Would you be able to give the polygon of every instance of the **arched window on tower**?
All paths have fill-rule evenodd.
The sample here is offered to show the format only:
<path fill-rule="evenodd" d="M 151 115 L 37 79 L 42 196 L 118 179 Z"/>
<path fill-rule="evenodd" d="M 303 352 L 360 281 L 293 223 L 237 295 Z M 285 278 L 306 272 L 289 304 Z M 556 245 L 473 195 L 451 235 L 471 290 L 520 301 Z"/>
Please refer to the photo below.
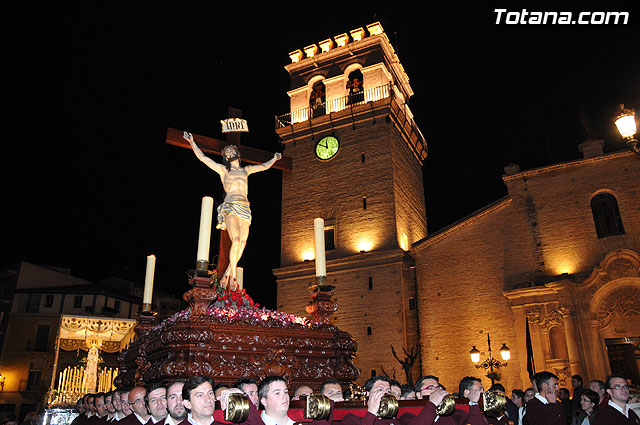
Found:
<path fill-rule="evenodd" d="M 598 238 L 601 238 L 614 235 L 621 235 L 625 233 L 618 207 L 616 198 L 612 195 L 608 193 L 602 193 L 593 197 L 591 201 L 591 207 L 593 216 Z"/>
<path fill-rule="evenodd" d="M 326 101 L 326 94 L 325 85 L 321 81 L 314 84 L 312 90 L 310 98 L 310 106 L 312 110 L 312 117 L 316 117 L 324 115 L 326 111 L 325 103 Z"/>
<path fill-rule="evenodd" d="M 359 70 L 355 70 L 349 74 L 348 79 L 347 85 L 348 93 L 348 104 L 352 105 L 364 101 L 363 76 L 362 72 Z"/>

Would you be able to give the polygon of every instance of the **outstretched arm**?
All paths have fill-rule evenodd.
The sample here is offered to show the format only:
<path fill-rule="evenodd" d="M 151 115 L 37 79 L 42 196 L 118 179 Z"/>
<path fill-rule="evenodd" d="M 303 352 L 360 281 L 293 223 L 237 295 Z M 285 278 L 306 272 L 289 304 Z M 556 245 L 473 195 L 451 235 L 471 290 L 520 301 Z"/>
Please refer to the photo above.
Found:
<path fill-rule="evenodd" d="M 245 167 L 246 170 L 248 175 L 254 173 L 267 170 L 267 169 L 271 168 L 276 161 L 282 158 L 282 154 L 278 152 L 276 153 L 275 153 L 273 158 L 268 161 L 261 164 L 255 165 L 250 165 Z"/>
<path fill-rule="evenodd" d="M 183 132 L 183 136 L 190 144 L 194 152 L 198 159 L 220 175 L 224 175 L 226 169 L 223 165 L 216 162 L 211 159 L 205 155 L 195 143 L 192 135 L 186 131 Z"/>

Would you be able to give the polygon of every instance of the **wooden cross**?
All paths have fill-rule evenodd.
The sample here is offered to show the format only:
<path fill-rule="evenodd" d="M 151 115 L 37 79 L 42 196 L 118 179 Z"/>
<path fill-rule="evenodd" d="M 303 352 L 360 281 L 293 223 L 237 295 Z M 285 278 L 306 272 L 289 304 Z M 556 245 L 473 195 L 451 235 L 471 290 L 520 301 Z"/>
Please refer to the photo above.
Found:
<path fill-rule="evenodd" d="M 192 134 L 194 140 L 203 153 L 212 153 L 221 156 L 221 151 L 225 146 L 235 144 L 238 148 L 241 156 L 241 160 L 249 163 L 260 164 L 269 160 L 273 157 L 273 153 L 266 151 L 246 146 L 240 144 L 241 133 L 238 132 L 226 133 L 226 141 L 196 134 Z M 220 234 L 219 253 L 219 258 L 217 269 L 219 274 L 223 272 L 227 267 L 229 263 L 228 255 L 231 244 L 230 239 L 226 230 L 221 230 Z M 177 146 L 186 148 L 192 150 L 189 142 L 183 138 L 183 131 L 169 127 L 167 131 L 166 143 Z M 274 164 L 271 168 L 287 171 L 291 171 L 292 167 L 292 158 L 284 156 Z M 229 118 L 242 118 L 242 111 L 238 109 L 229 107 Z"/>
<path fill-rule="evenodd" d="M 196 134 L 192 134 L 195 142 L 204 153 L 212 153 L 221 156 L 221 151 L 225 146 L 233 144 L 238 146 L 241 156 L 241 160 L 248 163 L 260 164 L 269 160 L 273 157 L 273 153 L 259 149 L 240 145 L 240 133 L 227 133 L 225 141 L 209 137 Z M 168 128 L 167 133 L 166 143 L 173 145 L 191 149 L 189 142 L 183 138 L 183 130 Z M 272 168 L 287 171 L 291 171 L 292 167 L 292 158 L 284 156 L 274 164 Z M 233 108 L 229 108 L 229 115 L 238 114 L 237 118 L 241 118 L 241 111 Z M 233 115 L 228 118 L 236 118 Z"/>

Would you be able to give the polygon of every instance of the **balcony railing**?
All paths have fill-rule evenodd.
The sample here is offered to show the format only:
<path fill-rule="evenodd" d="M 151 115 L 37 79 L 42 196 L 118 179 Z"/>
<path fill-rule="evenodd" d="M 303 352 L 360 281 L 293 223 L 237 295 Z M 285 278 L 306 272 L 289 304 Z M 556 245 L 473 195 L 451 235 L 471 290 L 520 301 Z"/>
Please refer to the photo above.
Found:
<path fill-rule="evenodd" d="M 381 99 L 388 98 L 392 95 L 391 84 L 374 87 L 361 92 L 334 99 L 308 107 L 275 117 L 275 122 L 276 128 L 281 128 L 328 114 L 332 112 L 337 112 L 352 107 Z"/>

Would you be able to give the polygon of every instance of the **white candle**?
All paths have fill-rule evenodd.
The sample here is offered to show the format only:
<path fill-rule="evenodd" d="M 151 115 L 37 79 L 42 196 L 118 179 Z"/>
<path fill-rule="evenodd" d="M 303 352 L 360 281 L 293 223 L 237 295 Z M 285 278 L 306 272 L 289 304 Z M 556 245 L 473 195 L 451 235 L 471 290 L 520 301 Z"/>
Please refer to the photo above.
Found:
<path fill-rule="evenodd" d="M 200 226 L 198 245 L 197 257 L 196 261 L 209 261 L 209 254 L 211 234 L 211 228 L 213 209 L 213 198 L 205 196 L 202 199 Z"/>
<path fill-rule="evenodd" d="M 325 251 L 324 228 L 324 220 L 321 218 L 315 218 L 314 221 L 315 254 L 315 260 L 316 276 L 326 276 L 326 266 Z"/>
<path fill-rule="evenodd" d="M 238 290 L 242 290 L 243 288 L 243 268 L 241 267 L 237 267 L 236 270 L 236 279 L 238 286 Z"/>
<path fill-rule="evenodd" d="M 156 259 L 155 255 L 148 255 L 147 258 L 145 281 L 143 299 L 143 304 L 151 304 L 152 300 L 153 284 L 155 265 Z"/>

